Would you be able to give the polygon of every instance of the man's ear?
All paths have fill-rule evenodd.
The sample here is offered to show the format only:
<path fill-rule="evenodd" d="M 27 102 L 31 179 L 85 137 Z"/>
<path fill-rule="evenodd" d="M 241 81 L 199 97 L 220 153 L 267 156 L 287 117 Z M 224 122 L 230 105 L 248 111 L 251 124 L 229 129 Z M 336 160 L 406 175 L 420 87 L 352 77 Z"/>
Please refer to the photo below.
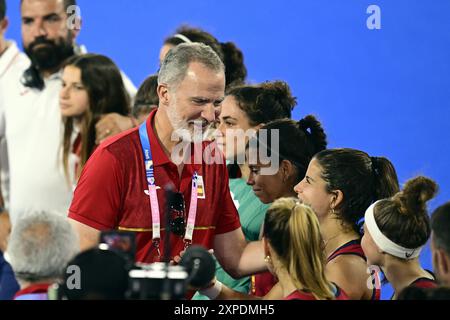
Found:
<path fill-rule="evenodd" d="M 0 34 L 2 34 L 6 33 L 6 31 L 9 25 L 9 21 L 7 17 L 3 17 L 5 18 L 1 21 L 0 22 Z"/>
<path fill-rule="evenodd" d="M 438 249 L 436 250 L 438 267 L 442 276 L 449 277 L 450 279 L 450 256 L 446 254 L 446 252 L 445 251 L 441 249 Z"/>
<path fill-rule="evenodd" d="M 157 88 L 157 93 L 159 98 L 160 104 L 168 106 L 170 100 L 168 88 L 166 84 L 159 84 Z"/>

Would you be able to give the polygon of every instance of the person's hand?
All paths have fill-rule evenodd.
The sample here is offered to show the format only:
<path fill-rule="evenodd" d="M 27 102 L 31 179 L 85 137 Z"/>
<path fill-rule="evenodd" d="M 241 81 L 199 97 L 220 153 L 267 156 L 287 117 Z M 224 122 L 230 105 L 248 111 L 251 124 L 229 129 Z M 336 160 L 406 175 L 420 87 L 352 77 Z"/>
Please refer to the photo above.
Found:
<path fill-rule="evenodd" d="M 174 260 L 171 260 L 170 264 L 173 265 L 179 264 L 181 260 L 183 255 L 185 254 L 186 250 L 182 250 L 179 254 L 179 255 L 176 256 L 172 259 Z"/>
<path fill-rule="evenodd" d="M 174 260 L 171 260 L 170 264 L 172 265 L 179 264 L 181 260 L 183 255 L 185 254 L 186 250 L 182 250 L 179 254 L 179 255 L 176 256 L 172 259 Z M 208 250 L 208 252 L 212 255 L 214 254 L 214 250 L 212 249 Z"/>
<path fill-rule="evenodd" d="M 117 134 L 132 128 L 135 126 L 135 122 L 133 118 L 128 116 L 124 116 L 116 113 L 111 113 L 101 117 L 101 118 L 96 125 L 96 144 L 100 144 L 106 139 Z"/>
<path fill-rule="evenodd" d="M 5 252 L 7 247 L 8 240 L 11 230 L 11 226 L 8 212 L 4 212 L 0 214 L 0 251 Z"/>

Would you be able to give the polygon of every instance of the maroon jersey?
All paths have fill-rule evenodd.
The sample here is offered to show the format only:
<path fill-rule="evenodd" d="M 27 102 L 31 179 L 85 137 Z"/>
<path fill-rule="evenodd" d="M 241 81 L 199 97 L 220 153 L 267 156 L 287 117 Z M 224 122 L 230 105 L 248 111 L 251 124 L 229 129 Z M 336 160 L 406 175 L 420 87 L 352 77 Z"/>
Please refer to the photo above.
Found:
<path fill-rule="evenodd" d="M 327 262 L 329 262 L 341 255 L 354 255 L 358 256 L 367 261 L 366 257 L 360 243 L 360 240 L 352 240 L 338 248 L 328 257 Z M 379 274 L 374 270 L 372 275 L 373 285 L 373 291 L 371 300 L 380 300 L 381 296 L 381 282 Z"/>

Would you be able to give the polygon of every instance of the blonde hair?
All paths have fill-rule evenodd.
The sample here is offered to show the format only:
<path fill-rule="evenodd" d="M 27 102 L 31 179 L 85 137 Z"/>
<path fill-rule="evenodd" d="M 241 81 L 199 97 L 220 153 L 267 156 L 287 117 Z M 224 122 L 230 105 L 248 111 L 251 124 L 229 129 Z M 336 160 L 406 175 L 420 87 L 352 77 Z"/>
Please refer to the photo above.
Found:
<path fill-rule="evenodd" d="M 332 283 L 327 280 L 325 276 L 325 258 L 323 253 L 322 240 L 319 223 L 316 215 L 310 207 L 299 203 L 297 199 L 293 198 L 281 198 L 274 202 L 267 212 L 264 227 L 264 236 L 288 272 L 292 280 L 295 287 L 306 292 L 310 292 L 317 300 L 334 300 L 335 296 L 332 290 Z"/>

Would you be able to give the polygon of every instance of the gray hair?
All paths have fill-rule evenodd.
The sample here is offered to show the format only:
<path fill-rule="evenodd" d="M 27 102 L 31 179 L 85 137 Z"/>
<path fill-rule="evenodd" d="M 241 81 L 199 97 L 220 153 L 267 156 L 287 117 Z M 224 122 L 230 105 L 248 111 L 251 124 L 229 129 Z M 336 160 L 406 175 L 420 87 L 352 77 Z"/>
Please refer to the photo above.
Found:
<path fill-rule="evenodd" d="M 167 84 L 168 86 L 175 87 L 183 80 L 186 75 L 190 63 L 197 62 L 204 65 L 211 70 L 219 72 L 221 71 L 225 72 L 225 67 L 219 56 L 217 54 L 211 47 L 201 43 L 183 43 L 171 49 L 165 58 L 161 66 L 158 76 L 158 84 Z"/>
<path fill-rule="evenodd" d="M 20 281 L 35 282 L 48 279 L 57 279 L 61 277 L 68 263 L 80 250 L 78 237 L 68 220 L 65 216 L 59 213 L 44 211 L 36 211 L 32 212 L 28 212 L 18 220 L 13 227 L 8 246 L 8 252 L 9 260 L 18 280 Z"/>

